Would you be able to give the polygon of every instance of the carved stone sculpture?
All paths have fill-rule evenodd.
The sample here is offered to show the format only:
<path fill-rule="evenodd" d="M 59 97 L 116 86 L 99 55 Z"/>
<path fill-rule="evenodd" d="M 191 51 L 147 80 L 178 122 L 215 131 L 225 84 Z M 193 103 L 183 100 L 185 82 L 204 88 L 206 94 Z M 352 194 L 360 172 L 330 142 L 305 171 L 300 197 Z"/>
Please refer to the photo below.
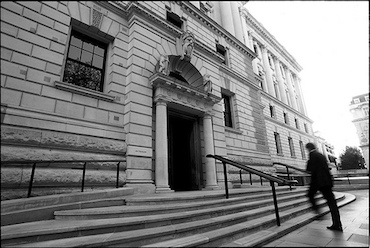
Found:
<path fill-rule="evenodd" d="M 169 64 L 169 60 L 168 55 L 162 54 L 161 53 L 157 66 L 157 72 L 167 75 L 169 74 L 169 70 L 168 66 Z"/>
<path fill-rule="evenodd" d="M 207 93 L 211 93 L 212 91 L 212 81 L 210 80 L 210 76 L 211 75 L 207 74 L 203 76 L 203 87 L 205 92 Z"/>
<path fill-rule="evenodd" d="M 195 39 L 194 35 L 189 31 L 186 31 L 182 34 L 181 39 L 182 43 L 182 47 L 181 60 L 185 59 L 186 61 L 190 61 L 194 47 L 194 43 Z"/>

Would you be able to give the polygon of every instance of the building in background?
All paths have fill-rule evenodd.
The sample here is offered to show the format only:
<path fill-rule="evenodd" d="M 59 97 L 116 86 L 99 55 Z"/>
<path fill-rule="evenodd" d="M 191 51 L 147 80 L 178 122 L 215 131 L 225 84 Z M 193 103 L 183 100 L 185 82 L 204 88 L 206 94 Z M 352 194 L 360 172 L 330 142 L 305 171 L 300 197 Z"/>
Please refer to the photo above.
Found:
<path fill-rule="evenodd" d="M 303 145 L 314 140 L 311 121 L 307 115 L 299 74 L 302 68 L 284 48 L 248 11 L 246 2 L 193 1 L 189 2 L 174 1 L 56 2 L 21 2 L 1 1 L 1 160 L 39 160 L 126 159 L 126 165 L 121 167 L 119 185 L 135 188 L 136 192 L 161 192 L 223 188 L 224 182 L 222 165 L 205 155 L 214 154 L 228 157 L 265 171 L 274 171 L 273 162 L 281 162 L 304 168 L 307 158 Z M 43 194 L 55 193 L 56 185 L 79 191 L 81 174 L 62 166 L 58 168 L 43 167 L 36 170 L 35 179 Z M 31 169 L 29 165 L 2 166 L 2 199 L 24 197 Z M 108 164 L 99 164 L 87 170 L 85 187 L 91 189 L 110 187 L 115 183 L 116 167 Z M 228 167 L 230 185 L 238 176 L 238 171 Z"/>
<path fill-rule="evenodd" d="M 360 147 L 362 151 L 365 161 L 366 165 L 369 171 L 369 93 L 364 94 L 353 97 L 351 103 L 350 101 L 349 109 L 351 113 L 353 118 L 353 122 L 356 128 L 357 133 L 360 143 Z"/>
<path fill-rule="evenodd" d="M 326 157 L 327 161 L 332 169 L 335 168 L 337 171 L 338 169 L 337 162 L 338 162 L 334 152 L 334 146 L 326 141 L 322 136 L 322 135 L 319 131 L 315 131 L 314 133 L 315 137 L 315 143 L 317 144 L 317 148 L 319 152 L 320 152 Z"/>

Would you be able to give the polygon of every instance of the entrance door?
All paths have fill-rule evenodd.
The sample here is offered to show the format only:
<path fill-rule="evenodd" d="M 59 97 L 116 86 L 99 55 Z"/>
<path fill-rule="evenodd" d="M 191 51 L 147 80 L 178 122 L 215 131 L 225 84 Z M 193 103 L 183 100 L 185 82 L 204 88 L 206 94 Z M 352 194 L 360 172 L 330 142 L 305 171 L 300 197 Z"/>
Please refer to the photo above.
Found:
<path fill-rule="evenodd" d="M 196 118 L 188 117 L 174 113 L 169 113 L 168 134 L 169 181 L 170 188 L 176 191 L 196 190 L 200 188 L 201 177 L 200 162 L 200 152 L 198 122 Z"/>

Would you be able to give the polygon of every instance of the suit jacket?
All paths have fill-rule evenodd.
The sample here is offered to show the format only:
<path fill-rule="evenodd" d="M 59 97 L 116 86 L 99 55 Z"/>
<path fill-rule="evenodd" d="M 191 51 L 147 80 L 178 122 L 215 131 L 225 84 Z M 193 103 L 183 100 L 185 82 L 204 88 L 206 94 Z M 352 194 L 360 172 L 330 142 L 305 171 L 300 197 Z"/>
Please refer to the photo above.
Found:
<path fill-rule="evenodd" d="M 311 185 L 319 188 L 324 187 L 333 187 L 333 181 L 325 156 L 315 150 L 309 153 L 309 159 L 307 163 L 307 170 L 311 172 Z"/>

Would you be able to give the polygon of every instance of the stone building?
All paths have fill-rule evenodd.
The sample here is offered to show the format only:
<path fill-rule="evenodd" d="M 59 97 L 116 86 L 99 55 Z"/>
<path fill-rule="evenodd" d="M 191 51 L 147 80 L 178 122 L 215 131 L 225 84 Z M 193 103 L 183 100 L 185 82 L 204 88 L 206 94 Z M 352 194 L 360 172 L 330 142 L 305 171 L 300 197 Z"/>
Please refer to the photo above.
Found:
<path fill-rule="evenodd" d="M 365 161 L 366 165 L 369 171 L 369 93 L 364 94 L 353 97 L 350 103 L 349 108 L 353 118 L 353 122 L 356 128 L 357 133 L 360 143 L 360 147 L 362 151 Z"/>
<path fill-rule="evenodd" d="M 266 171 L 274 172 L 273 162 L 281 162 L 304 168 L 307 157 L 303 144 L 314 140 L 311 121 L 307 115 L 299 74 L 302 68 L 284 48 L 246 9 L 243 2 L 194 1 L 188 2 L 163 1 L 65 2 L 19 2 L 1 1 L 1 160 L 42 160 L 125 159 L 125 164 L 121 168 L 119 186 L 135 187 L 137 192 L 162 192 L 186 190 L 212 189 L 224 186 L 222 165 L 205 155 L 210 154 L 225 156 Z M 77 190 L 81 173 L 62 167 L 36 169 L 35 186 L 43 185 L 44 193 L 50 193 L 58 184 Z M 28 184 L 30 169 L 28 165 L 2 166 L 2 198 L 14 197 L 21 187 Z M 103 163 L 87 170 L 87 185 L 90 189 L 109 187 L 115 179 L 115 165 Z M 228 166 L 230 185 L 235 180 L 237 172 Z"/>

